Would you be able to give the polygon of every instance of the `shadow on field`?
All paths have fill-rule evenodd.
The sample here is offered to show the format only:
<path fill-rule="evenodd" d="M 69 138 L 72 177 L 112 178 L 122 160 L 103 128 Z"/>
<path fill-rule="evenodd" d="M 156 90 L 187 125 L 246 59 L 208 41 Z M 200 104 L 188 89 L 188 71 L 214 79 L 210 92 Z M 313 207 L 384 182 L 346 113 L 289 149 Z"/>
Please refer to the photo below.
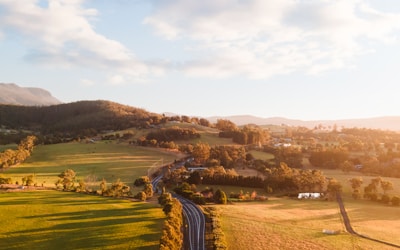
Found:
<path fill-rule="evenodd" d="M 42 196 L 36 194 L 33 200 L 26 199 L 26 192 L 24 197 L 16 197 L 5 202 L 0 201 L 0 206 L 5 205 L 27 205 L 27 210 L 34 204 L 44 206 L 51 204 L 52 208 L 47 213 L 43 214 L 28 216 L 24 215 L 16 216 L 17 220 L 25 221 L 28 228 L 17 230 L 7 232 L 7 235 L 0 235 L 0 249 L 20 250 L 21 249 L 144 249 L 159 249 L 158 240 L 160 236 L 160 224 L 162 219 L 154 219 L 149 211 L 148 205 L 140 203 L 135 203 L 131 205 L 119 200 L 105 199 L 101 197 L 97 200 L 87 202 L 80 200 L 80 196 L 73 195 L 77 200 L 71 199 L 66 200 L 58 195 L 53 195 L 49 194 Z M 82 211 L 75 206 L 71 212 L 65 211 L 69 205 L 80 205 L 84 207 Z M 114 203 L 109 205 L 110 209 L 97 208 L 96 204 L 107 204 Z M 63 212 L 50 212 L 56 210 L 63 205 Z M 38 223 L 33 228 L 30 222 L 32 220 Z M 120 203 L 124 203 L 122 207 Z"/>

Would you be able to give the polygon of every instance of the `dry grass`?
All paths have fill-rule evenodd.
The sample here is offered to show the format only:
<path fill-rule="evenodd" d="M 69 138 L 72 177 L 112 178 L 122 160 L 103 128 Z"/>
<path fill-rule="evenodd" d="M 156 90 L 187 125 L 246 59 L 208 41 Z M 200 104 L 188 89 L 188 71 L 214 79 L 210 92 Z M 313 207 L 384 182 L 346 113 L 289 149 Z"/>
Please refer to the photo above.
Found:
<path fill-rule="evenodd" d="M 337 204 L 335 202 L 315 201 L 302 201 L 287 199 L 272 199 L 266 203 L 249 203 L 221 206 L 218 207 L 222 214 L 222 225 L 228 244 L 228 249 L 295 249 L 392 249 L 384 245 L 356 237 L 344 232 L 344 228 Z M 322 233 L 322 229 L 341 230 L 340 235 L 326 235 Z M 364 218 L 366 222 L 368 222 L 368 218 Z"/>

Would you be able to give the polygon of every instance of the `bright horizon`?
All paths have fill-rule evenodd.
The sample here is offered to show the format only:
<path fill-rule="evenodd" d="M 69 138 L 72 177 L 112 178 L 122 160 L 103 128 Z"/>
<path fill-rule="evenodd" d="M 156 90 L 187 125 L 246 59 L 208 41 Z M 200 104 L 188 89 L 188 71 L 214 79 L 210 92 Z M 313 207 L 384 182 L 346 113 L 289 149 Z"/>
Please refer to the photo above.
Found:
<path fill-rule="evenodd" d="M 400 115 L 399 81 L 400 53 L 400 2 L 391 0 L 251 0 L 247 1 L 209 0 L 202 1 L 188 0 L 135 0 L 98 1 L 88 0 L 26 0 L 22 1 L 0 0 L 0 18 L 1 72 L 0 83 L 13 83 L 25 87 L 37 87 L 46 89 L 62 102 L 72 102 L 82 100 L 108 100 L 158 113 L 169 112 L 184 115 L 203 117 L 239 115 L 251 115 L 261 117 L 281 117 L 304 120 L 329 120 L 363 118 Z"/>

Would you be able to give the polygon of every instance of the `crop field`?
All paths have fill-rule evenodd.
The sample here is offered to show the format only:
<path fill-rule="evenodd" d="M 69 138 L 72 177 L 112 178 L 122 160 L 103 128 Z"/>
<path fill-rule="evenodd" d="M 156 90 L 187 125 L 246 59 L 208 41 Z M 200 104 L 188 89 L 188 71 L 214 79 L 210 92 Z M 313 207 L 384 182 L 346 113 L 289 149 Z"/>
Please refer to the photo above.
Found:
<path fill-rule="evenodd" d="M 147 174 L 147 171 L 151 168 L 172 162 L 180 156 L 166 151 L 132 146 L 124 144 L 98 142 L 93 144 L 81 143 L 73 143 L 36 146 L 32 155 L 25 163 L 8 169 L 1 174 L 6 177 L 11 177 L 14 182 L 19 181 L 25 176 L 33 174 L 38 185 L 53 187 L 60 173 L 67 169 L 71 169 L 75 171 L 77 175 L 77 179 L 86 180 L 89 176 L 92 181 L 96 183 L 104 179 L 109 183 L 116 181 L 118 178 L 126 184 L 132 184 L 136 178 Z"/>
<path fill-rule="evenodd" d="M 312 200 L 302 201 L 284 198 L 273 198 L 268 201 L 261 203 L 236 203 L 233 205 L 217 206 L 221 214 L 222 226 L 229 249 L 248 249 L 249 245 L 253 249 L 347 249 L 394 249 L 386 245 L 353 236 L 345 232 L 337 203 L 333 202 Z M 386 218 L 380 221 L 382 227 L 385 222 L 389 223 L 387 228 L 380 227 L 381 235 L 386 232 L 391 233 L 387 238 L 393 237 L 398 229 L 398 222 L 400 216 L 395 216 L 396 211 L 391 209 L 390 215 L 386 214 L 387 210 L 383 207 L 380 208 L 381 218 Z M 358 211 L 355 211 L 360 221 L 354 229 L 362 231 L 358 225 L 363 226 L 369 230 L 374 228 L 371 224 L 376 225 L 375 220 L 371 218 L 368 212 L 359 214 Z M 324 229 L 341 231 L 336 235 L 327 235 L 322 232 Z M 396 218 L 396 226 L 391 225 L 389 220 Z M 355 217 L 350 212 L 350 217 Z"/>
<path fill-rule="evenodd" d="M 163 223 L 165 217 L 162 211 L 158 206 L 148 203 L 136 202 L 120 199 L 114 199 L 68 192 L 49 191 L 24 192 L 6 192 L 0 193 L 0 220 L 3 224 L 0 228 L 0 249 L 8 249 L 12 250 L 23 249 L 158 249 Z"/>

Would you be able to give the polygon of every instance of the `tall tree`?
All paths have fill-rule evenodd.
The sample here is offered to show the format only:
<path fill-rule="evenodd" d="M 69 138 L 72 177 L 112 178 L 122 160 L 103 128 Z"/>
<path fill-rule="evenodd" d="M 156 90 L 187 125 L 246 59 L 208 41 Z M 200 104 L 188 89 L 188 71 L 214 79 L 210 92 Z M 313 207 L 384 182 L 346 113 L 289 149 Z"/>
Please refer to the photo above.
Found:
<path fill-rule="evenodd" d="M 210 153 L 210 146 L 206 143 L 202 143 L 200 142 L 195 145 L 193 149 L 193 157 L 194 157 L 196 162 L 204 162 L 209 159 Z"/>

